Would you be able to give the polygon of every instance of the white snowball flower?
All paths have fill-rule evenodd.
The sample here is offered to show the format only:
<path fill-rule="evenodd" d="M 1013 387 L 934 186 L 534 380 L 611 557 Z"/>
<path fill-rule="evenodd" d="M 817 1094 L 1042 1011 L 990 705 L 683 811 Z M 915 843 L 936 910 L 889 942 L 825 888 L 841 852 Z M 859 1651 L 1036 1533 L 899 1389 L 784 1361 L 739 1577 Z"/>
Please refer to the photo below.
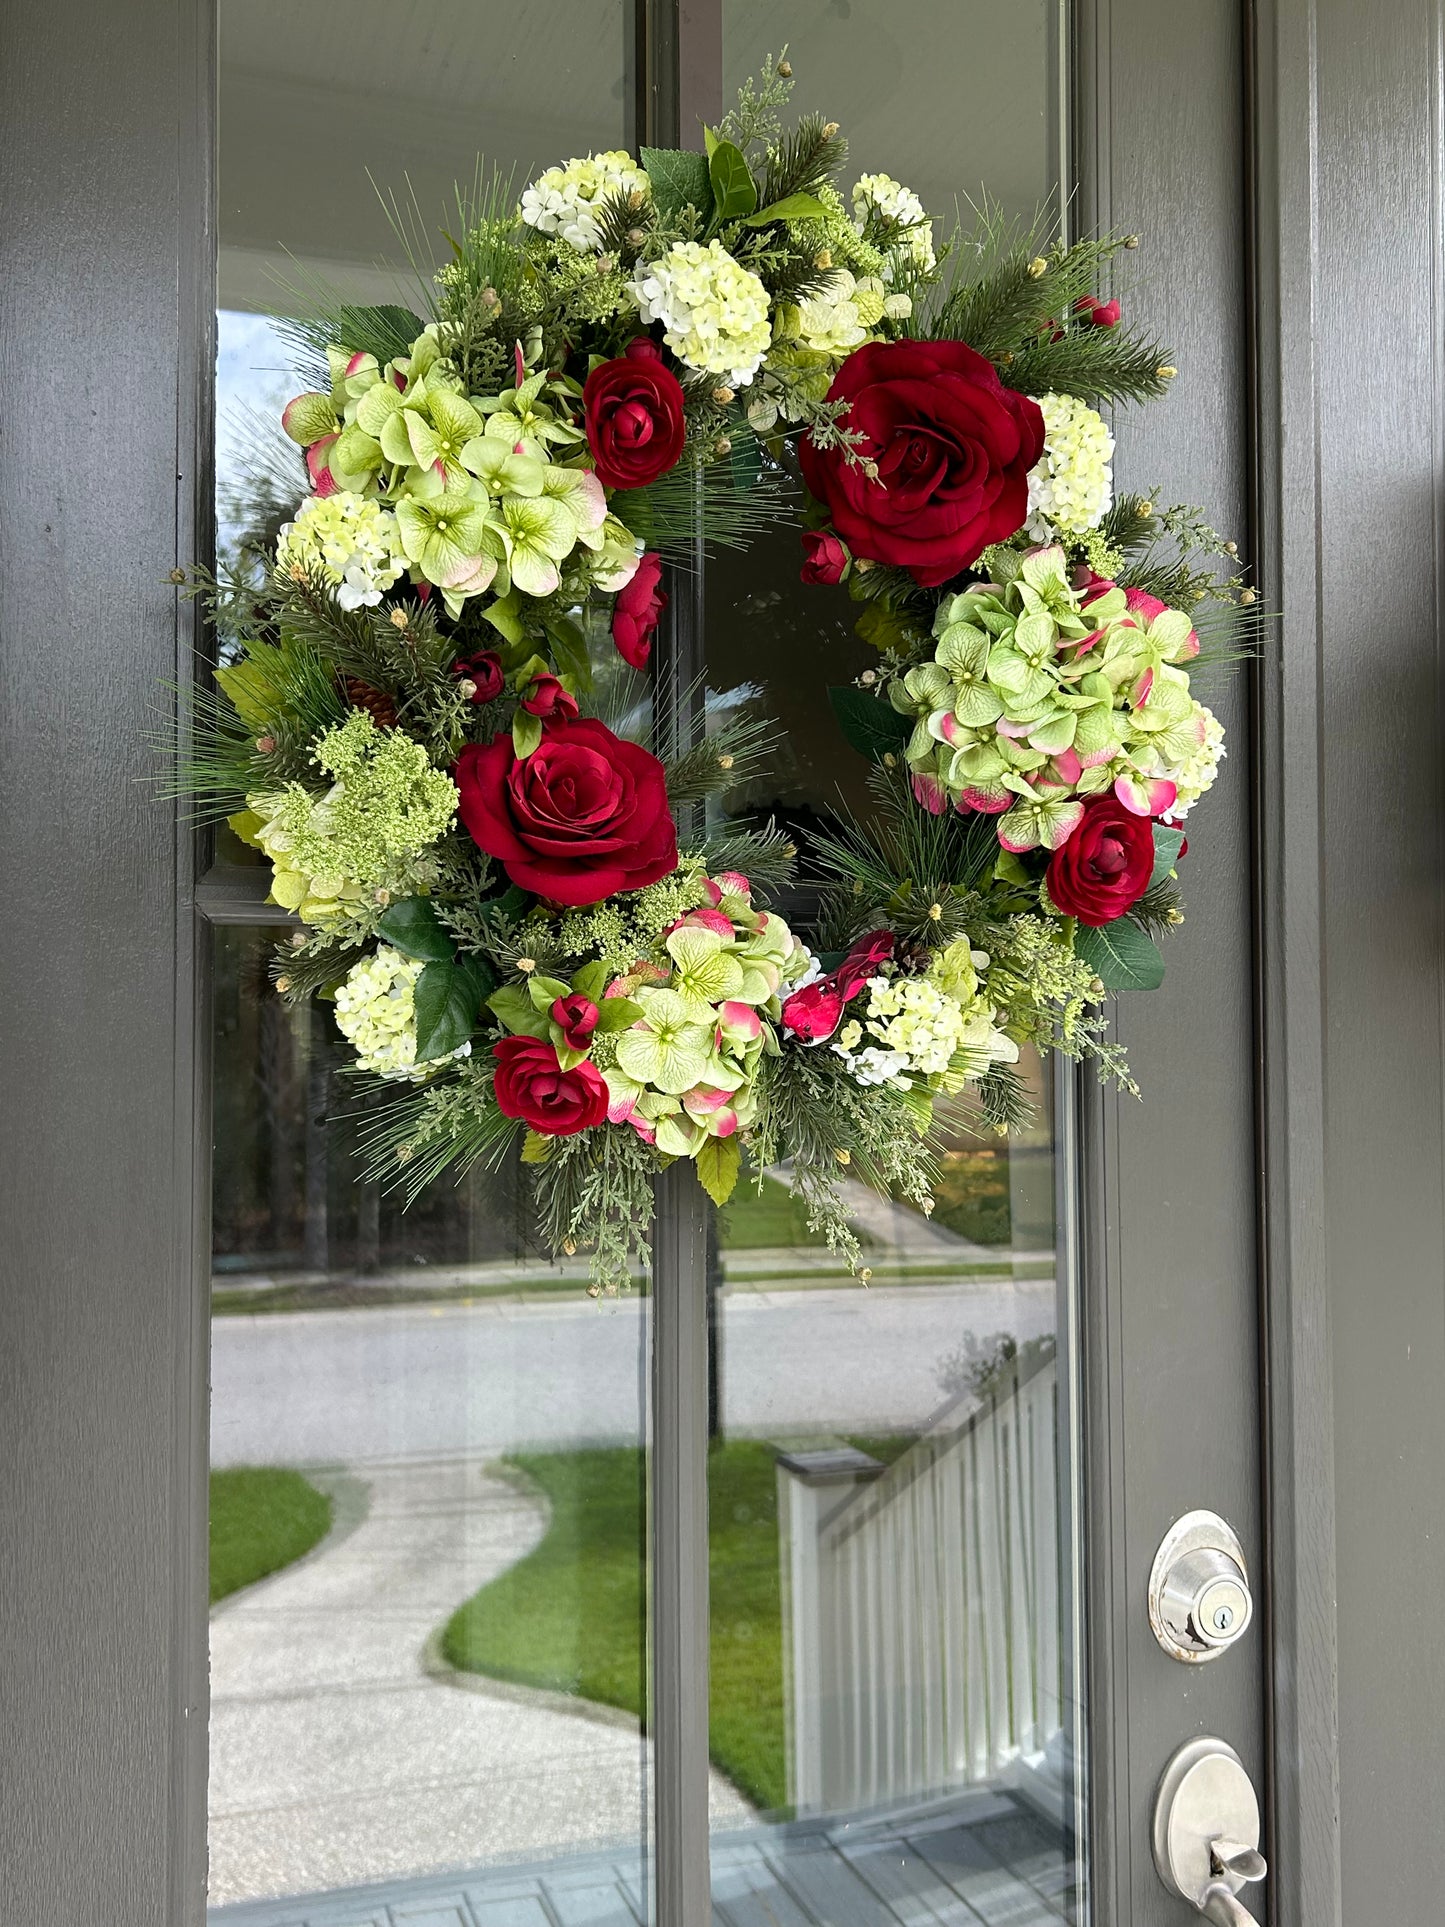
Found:
<path fill-rule="evenodd" d="M 294 519 L 280 528 L 277 546 L 277 565 L 283 569 L 298 563 L 309 569 L 317 568 L 335 588 L 338 602 L 344 609 L 376 605 L 406 570 L 407 565 L 395 516 L 375 501 L 348 491 L 336 491 L 327 496 L 310 496 L 300 506 Z"/>
<path fill-rule="evenodd" d="M 407 958 L 391 946 L 381 945 L 374 954 L 357 962 L 337 991 L 334 1009 L 338 1026 L 356 1051 L 358 1067 L 386 1078 L 420 1081 L 437 1069 L 439 1061 L 416 1064 L 415 985 L 425 966 L 421 961 Z M 460 1057 L 470 1054 L 469 1042 L 450 1055 Z"/>
<path fill-rule="evenodd" d="M 853 226 L 861 237 L 878 222 L 907 230 L 890 241 L 875 234 L 872 238 L 900 263 L 926 273 L 936 265 L 931 221 L 917 195 L 885 174 L 863 175 L 852 190 Z M 891 268 L 886 278 L 893 279 Z"/>
<path fill-rule="evenodd" d="M 1050 393 L 1038 398 L 1046 429 L 1043 455 L 1029 474 L 1029 530 L 1036 540 L 1048 540 L 1051 529 L 1079 533 L 1097 528 L 1112 503 L 1112 456 L 1115 442 L 1102 416 L 1076 397 Z"/>
<path fill-rule="evenodd" d="M 716 240 L 706 245 L 696 242 L 678 243 L 656 262 L 639 265 L 631 290 L 644 323 L 662 322 L 667 344 L 688 366 L 720 376 L 735 388 L 751 382 L 772 341 L 768 293 L 759 278 L 739 265 Z"/>
<path fill-rule="evenodd" d="M 520 207 L 522 219 L 542 233 L 557 235 L 578 251 L 599 251 L 602 240 L 595 213 L 600 203 L 619 194 L 645 195 L 650 191 L 647 176 L 624 150 L 613 150 L 570 160 L 565 166 L 549 168 L 523 192 Z"/>

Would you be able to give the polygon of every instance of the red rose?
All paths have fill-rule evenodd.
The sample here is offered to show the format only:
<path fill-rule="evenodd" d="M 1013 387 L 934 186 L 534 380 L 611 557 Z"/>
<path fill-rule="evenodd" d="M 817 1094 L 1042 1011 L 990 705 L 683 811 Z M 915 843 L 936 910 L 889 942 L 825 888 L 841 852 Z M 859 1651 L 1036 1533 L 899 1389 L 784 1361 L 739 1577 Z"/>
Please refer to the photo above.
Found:
<path fill-rule="evenodd" d="M 602 1124 L 607 1119 L 608 1089 L 602 1074 L 589 1059 L 566 1071 L 561 1070 L 555 1048 L 547 1040 L 518 1035 L 505 1037 L 494 1046 L 494 1090 L 499 1108 L 505 1115 L 523 1120 L 531 1130 L 546 1136 L 568 1136 Z"/>
<path fill-rule="evenodd" d="M 578 716 L 578 704 L 576 699 L 553 674 L 542 674 L 535 678 L 521 704 L 522 709 L 546 722 L 555 722 Z"/>
<path fill-rule="evenodd" d="M 573 907 L 592 904 L 617 891 L 639 889 L 671 873 L 677 866 L 677 846 L 661 763 L 647 751 L 618 737 L 595 719 L 574 719 L 552 725 L 530 758 L 518 760 L 510 733 L 463 749 L 455 767 L 461 820 L 481 849 L 500 861 L 511 881 L 544 898 Z"/>
<path fill-rule="evenodd" d="M 452 664 L 453 673 L 460 679 L 472 681 L 474 688 L 469 700 L 479 704 L 492 701 L 501 695 L 505 682 L 500 657 L 496 651 L 487 650 L 456 661 Z"/>
<path fill-rule="evenodd" d="M 1046 878 L 1049 898 L 1060 911 L 1091 927 L 1103 926 L 1124 914 L 1145 894 L 1156 858 L 1150 820 L 1129 811 L 1110 794 L 1087 800 L 1079 826 L 1052 854 Z"/>
<path fill-rule="evenodd" d="M 805 531 L 801 537 L 805 554 L 799 577 L 806 584 L 835 584 L 842 581 L 847 570 L 850 558 L 847 549 L 835 535 L 822 531 Z"/>
<path fill-rule="evenodd" d="M 648 336 L 639 336 L 630 343 L 623 357 L 600 364 L 586 379 L 583 395 L 587 438 L 599 479 L 609 488 L 628 489 L 644 486 L 673 468 L 681 456 L 685 437 L 684 396 L 680 382 L 664 364 L 657 346 Z"/>
<path fill-rule="evenodd" d="M 793 993 L 782 1005 L 781 1022 L 784 1029 L 810 1043 L 818 1043 L 832 1036 L 843 1020 L 844 996 L 825 978 Z"/>
<path fill-rule="evenodd" d="M 653 636 L 669 598 L 661 589 L 662 562 L 659 554 L 648 552 L 641 557 L 635 574 L 617 595 L 613 608 L 611 634 L 620 656 L 633 668 L 641 670 L 648 666 Z"/>
<path fill-rule="evenodd" d="M 826 505 L 839 536 L 855 555 L 906 569 L 921 586 L 939 586 L 970 565 L 987 545 L 1005 539 L 1022 527 L 1028 512 L 1027 474 L 1042 454 L 1045 426 L 1036 402 L 1003 387 L 990 363 L 961 342 L 942 340 L 867 344 L 847 357 L 828 391 L 828 401 L 849 403 L 846 426 L 862 435 L 851 464 L 840 449 L 818 450 L 806 434 L 799 445 L 803 477 L 811 493 Z"/>
<path fill-rule="evenodd" d="M 562 1030 L 566 1044 L 572 1049 L 585 1049 L 590 1041 L 599 1021 L 600 1013 L 596 1004 L 579 992 L 553 1000 L 549 1014 Z"/>
<path fill-rule="evenodd" d="M 880 966 L 892 958 L 895 945 L 893 932 L 881 929 L 858 940 L 828 981 L 837 989 L 845 1001 L 850 1000 L 861 991 L 870 979 L 877 974 Z"/>

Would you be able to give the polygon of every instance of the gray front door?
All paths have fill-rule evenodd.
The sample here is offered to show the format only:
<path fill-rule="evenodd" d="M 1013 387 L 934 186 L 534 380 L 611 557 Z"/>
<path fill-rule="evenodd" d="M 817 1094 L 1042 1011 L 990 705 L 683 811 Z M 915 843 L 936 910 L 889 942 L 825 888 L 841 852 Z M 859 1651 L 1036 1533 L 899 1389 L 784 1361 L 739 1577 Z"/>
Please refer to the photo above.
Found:
<path fill-rule="evenodd" d="M 223 0 L 220 12 L 147 0 L 106 54 L 78 21 L 62 88 L 34 82 L 27 206 L 60 226 L 59 267 L 32 254 L 20 310 L 39 357 L 71 368 L 70 405 L 32 431 L 7 561 L 18 606 L 46 603 L 45 647 L 12 644 L 11 821 L 40 874 L 11 984 L 18 1102 L 5 1116 L 17 1264 L 8 1294 L 11 1733 L 22 1735 L 8 1919 L 338 1927 L 370 1922 L 764 1922 L 1165 1923 L 1185 1917 L 1154 1875 L 1148 1817 L 1158 1773 L 1187 1738 L 1219 1735 L 1266 1789 L 1247 671 L 1217 698 L 1237 750 L 1201 818 L 1165 989 L 1117 1011 L 1143 1102 L 1037 1067 L 1037 1122 L 1010 1147 L 960 1135 L 935 1224 L 859 1200 L 875 1278 L 865 1291 L 830 1272 L 776 1186 L 715 1234 L 665 1185 L 651 1293 L 597 1311 L 569 1276 L 529 1259 L 515 1186 L 477 1184 L 407 1215 L 350 1181 L 324 1025 L 293 1026 L 262 993 L 275 916 L 235 847 L 204 848 L 133 781 L 160 682 L 192 674 L 193 629 L 163 579 L 210 542 L 213 311 L 222 397 L 267 407 L 286 378 L 257 311 L 286 301 L 269 272 L 355 276 L 389 244 L 361 170 L 412 181 L 427 208 L 478 145 L 523 169 L 590 148 L 689 137 L 745 73 L 790 41 L 801 94 L 855 127 L 858 158 L 943 196 L 984 183 L 1021 212 L 1067 182 L 1070 220 L 1140 230 L 1138 303 L 1183 371 L 1168 402 L 1119 428 L 1121 476 L 1202 503 L 1247 542 L 1242 50 L 1232 9 L 945 5 L 420 6 L 408 14 Z M 703 664 L 717 696 L 755 684 L 789 729 L 788 754 L 755 800 L 806 825 L 851 771 L 820 698 L 867 659 L 834 610 L 802 601 L 788 536 L 678 589 L 668 670 Z M 1146 1612 L 1150 1563 L 1168 1527 L 1197 1507 L 1231 1522 L 1256 1581 L 1256 1628 L 1208 1667 L 1165 1657 Z M 221 412 L 221 534 L 257 502 Z M 294 1558 L 260 1582 L 247 1543 L 283 1516 Z M 208 1468 L 236 1563 L 206 1579 Z M 62 16 L 19 8 L 47 45 Z"/>

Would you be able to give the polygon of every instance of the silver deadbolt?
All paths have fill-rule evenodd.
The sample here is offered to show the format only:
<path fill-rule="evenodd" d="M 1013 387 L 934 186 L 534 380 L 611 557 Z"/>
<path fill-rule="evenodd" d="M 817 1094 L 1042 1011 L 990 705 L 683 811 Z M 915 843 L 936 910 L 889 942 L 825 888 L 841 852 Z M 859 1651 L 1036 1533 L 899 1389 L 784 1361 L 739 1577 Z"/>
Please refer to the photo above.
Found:
<path fill-rule="evenodd" d="M 1268 1868 L 1258 1849 L 1260 1826 L 1259 1804 L 1249 1777 L 1235 1750 L 1219 1738 L 1200 1736 L 1181 1747 L 1168 1764 L 1157 1788 L 1153 1814 L 1153 1849 L 1156 1866 L 1164 1886 L 1220 1927 L 1258 1927 L 1255 1918 L 1237 1897 L 1245 1884 L 1263 1880 Z"/>
<path fill-rule="evenodd" d="M 1161 1647 L 1172 1657 L 1186 1663 L 1202 1663 L 1216 1658 L 1242 1636 L 1250 1623 L 1253 1609 L 1244 1553 L 1235 1532 L 1220 1516 L 1207 1511 L 1194 1511 L 1177 1520 L 1161 1542 L 1150 1575 L 1148 1605 L 1151 1626 Z"/>

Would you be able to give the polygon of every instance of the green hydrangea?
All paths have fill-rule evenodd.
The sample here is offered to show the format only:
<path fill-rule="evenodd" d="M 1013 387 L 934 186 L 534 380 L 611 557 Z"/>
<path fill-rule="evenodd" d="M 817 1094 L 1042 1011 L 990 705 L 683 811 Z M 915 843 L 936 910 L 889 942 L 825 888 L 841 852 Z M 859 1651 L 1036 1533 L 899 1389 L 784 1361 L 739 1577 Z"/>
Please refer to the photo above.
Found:
<path fill-rule="evenodd" d="M 252 834 L 274 866 L 272 900 L 298 912 L 304 921 L 321 924 L 368 901 L 383 902 L 426 881 L 424 855 L 452 827 L 458 795 L 449 775 L 433 768 L 424 749 L 399 730 L 382 730 L 367 712 L 353 711 L 347 721 L 323 733 L 314 745 L 313 760 L 334 782 L 321 798 L 294 782 L 278 792 L 248 796 L 248 806 L 259 821 Z"/>

